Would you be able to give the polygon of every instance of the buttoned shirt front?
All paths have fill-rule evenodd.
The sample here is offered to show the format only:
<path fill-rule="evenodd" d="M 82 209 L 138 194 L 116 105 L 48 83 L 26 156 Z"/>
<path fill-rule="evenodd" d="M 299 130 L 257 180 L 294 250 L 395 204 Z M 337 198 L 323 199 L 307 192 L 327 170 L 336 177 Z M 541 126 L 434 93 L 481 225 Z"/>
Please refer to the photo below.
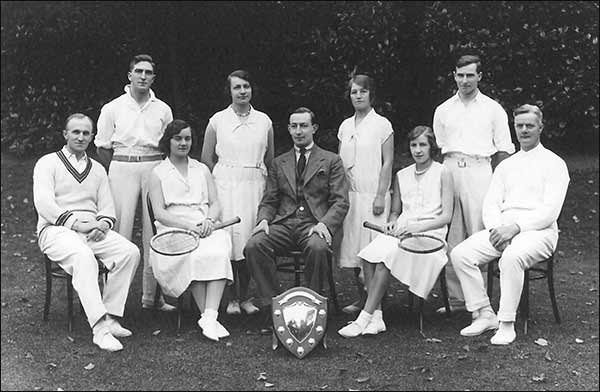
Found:
<path fill-rule="evenodd" d="M 119 155 L 151 155 L 159 153 L 158 143 L 163 134 L 166 127 L 173 119 L 171 108 L 164 102 L 157 98 L 152 90 L 149 91 L 150 96 L 147 102 L 140 106 L 131 95 L 130 86 L 126 85 L 124 94 L 103 106 L 98 120 L 97 127 L 98 132 L 94 142 L 97 147 L 112 149 Z"/>
<path fill-rule="evenodd" d="M 465 105 L 461 100 L 458 93 L 451 97 L 436 108 L 433 121 L 433 129 L 436 137 L 436 141 L 443 154 L 458 152 L 470 155 L 488 157 L 499 151 L 504 151 L 510 154 L 514 153 L 515 147 L 511 140 L 510 130 L 508 124 L 508 117 L 501 105 L 478 90 L 475 98 Z"/>
<path fill-rule="evenodd" d="M 555 154 L 540 144 L 529 151 L 520 151 L 501 162 L 493 173 L 491 183 L 483 203 L 483 219 L 486 229 L 494 228 L 502 225 L 517 224 L 522 232 L 532 230 L 542 230 L 548 228 L 557 229 L 556 221 L 562 208 L 570 179 L 565 161 Z"/>

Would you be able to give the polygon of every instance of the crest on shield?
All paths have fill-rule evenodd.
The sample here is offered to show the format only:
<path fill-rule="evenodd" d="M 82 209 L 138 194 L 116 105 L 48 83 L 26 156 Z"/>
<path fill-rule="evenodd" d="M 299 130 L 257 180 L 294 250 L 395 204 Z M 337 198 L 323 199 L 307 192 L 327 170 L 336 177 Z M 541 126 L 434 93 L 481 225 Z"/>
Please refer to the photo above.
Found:
<path fill-rule="evenodd" d="M 314 291 L 304 287 L 295 287 L 273 298 L 272 302 L 273 336 L 273 350 L 277 349 L 280 343 L 300 360 L 310 352 L 321 342 L 326 349 L 325 333 L 327 322 L 327 298 L 320 295 Z"/>

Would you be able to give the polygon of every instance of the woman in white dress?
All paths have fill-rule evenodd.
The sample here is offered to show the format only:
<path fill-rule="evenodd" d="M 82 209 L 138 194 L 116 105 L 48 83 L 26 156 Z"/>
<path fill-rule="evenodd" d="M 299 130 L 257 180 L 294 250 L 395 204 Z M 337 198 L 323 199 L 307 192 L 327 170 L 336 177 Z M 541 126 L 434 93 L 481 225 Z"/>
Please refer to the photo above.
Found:
<path fill-rule="evenodd" d="M 222 215 L 224 221 L 238 215 L 241 219 L 241 223 L 227 228 L 231 235 L 233 244 L 231 258 L 239 294 L 232 291 L 227 296 L 232 298 L 227 307 L 227 314 L 240 314 L 242 309 L 249 315 L 259 310 L 247 296 L 250 274 L 244 259 L 243 250 L 252 230 L 256 225 L 257 210 L 265 188 L 267 173 L 266 167 L 270 165 L 274 155 L 274 146 L 272 121 L 266 114 L 255 109 L 250 103 L 253 91 L 251 78 L 247 71 L 237 70 L 228 75 L 226 90 L 231 99 L 231 104 L 226 108 L 214 114 L 210 119 L 205 132 L 201 161 L 211 169 L 216 183 L 218 196 L 223 210 Z"/>
<path fill-rule="evenodd" d="M 204 335 L 213 341 L 230 335 L 228 331 L 217 321 L 218 309 L 226 283 L 234 280 L 230 263 L 231 241 L 229 233 L 224 230 L 213 231 L 213 223 L 219 219 L 221 211 L 213 178 L 207 166 L 188 156 L 193 141 L 191 129 L 185 121 L 175 120 L 166 127 L 163 137 L 159 142 L 159 147 L 167 156 L 151 173 L 149 191 L 151 201 L 155 215 L 157 232 L 161 233 L 173 228 L 181 228 L 197 232 L 200 237 L 200 244 L 193 252 L 179 256 L 163 256 L 151 250 L 149 258 L 155 277 L 166 295 L 178 297 L 189 288 L 201 312 L 201 318 L 197 321 Z"/>
<path fill-rule="evenodd" d="M 389 214 L 391 201 L 390 190 L 394 150 L 394 132 L 390 121 L 377 113 L 373 107 L 375 99 L 375 83 L 371 77 L 364 75 L 356 75 L 348 82 L 348 94 L 355 111 L 355 115 L 341 122 L 338 134 L 340 154 L 349 184 L 349 197 L 350 207 L 343 224 L 343 234 L 339 256 L 339 265 L 343 268 L 353 269 L 359 297 L 355 302 L 342 309 L 348 313 L 358 312 L 364 304 L 365 291 L 359 278 L 362 268 L 364 273 L 365 287 L 369 287 L 369 281 L 375 269 L 367 263 L 363 264 L 356 254 L 375 238 L 375 234 L 361 225 L 364 220 L 383 225 Z"/>
<path fill-rule="evenodd" d="M 398 247 L 398 236 L 409 233 L 427 233 L 445 240 L 453 209 L 453 189 L 452 178 L 445 167 L 431 158 L 439 152 L 432 129 L 426 126 L 418 126 L 408 134 L 410 151 L 415 163 L 399 171 L 395 176 L 392 209 L 385 229 L 390 235 L 380 234 L 366 247 L 357 256 L 375 267 L 375 272 L 368 288 L 368 296 L 363 309 L 356 320 L 338 331 L 340 335 L 347 337 L 384 332 L 386 329 L 381 310 L 381 300 L 387 287 L 390 274 L 407 286 L 411 292 L 422 298 L 426 298 L 434 285 L 441 270 L 447 262 L 446 248 L 430 254 L 417 254 L 408 252 Z"/>

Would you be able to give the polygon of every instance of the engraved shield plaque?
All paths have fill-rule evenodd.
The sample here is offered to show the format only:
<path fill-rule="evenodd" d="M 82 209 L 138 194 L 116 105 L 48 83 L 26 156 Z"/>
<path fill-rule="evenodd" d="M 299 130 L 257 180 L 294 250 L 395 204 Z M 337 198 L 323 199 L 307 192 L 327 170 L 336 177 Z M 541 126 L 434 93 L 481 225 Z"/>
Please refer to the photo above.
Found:
<path fill-rule="evenodd" d="M 301 359 L 314 349 L 324 338 L 327 321 L 327 298 L 322 296 L 307 288 L 301 287 L 295 287 L 274 298 L 272 303 L 273 315 L 273 349 L 277 348 L 279 342 L 294 355 Z"/>

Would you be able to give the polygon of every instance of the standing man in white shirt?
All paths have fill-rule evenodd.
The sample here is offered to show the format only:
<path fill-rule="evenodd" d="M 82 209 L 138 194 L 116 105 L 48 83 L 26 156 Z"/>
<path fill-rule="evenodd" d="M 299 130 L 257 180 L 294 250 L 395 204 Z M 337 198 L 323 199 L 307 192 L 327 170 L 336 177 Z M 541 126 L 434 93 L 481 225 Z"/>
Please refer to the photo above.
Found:
<path fill-rule="evenodd" d="M 98 133 L 95 142 L 99 159 L 105 167 L 109 167 L 108 175 L 114 199 L 117 219 L 116 230 L 127 239 L 132 239 L 135 214 L 140 196 L 142 200 L 142 235 L 144 264 L 143 273 L 143 286 L 142 307 L 148 309 L 153 307 L 157 284 L 148 260 L 148 246 L 152 233 L 146 202 L 148 175 L 157 164 L 164 158 L 158 148 L 158 143 L 166 127 L 173 119 L 171 108 L 164 102 L 158 99 L 150 88 L 156 78 L 155 65 L 151 56 L 144 54 L 133 56 L 129 66 L 128 79 L 131 83 L 124 87 L 125 93 L 103 106 L 97 123 Z M 156 305 L 160 311 L 174 311 L 175 307 L 166 303 L 161 295 Z"/>
<path fill-rule="evenodd" d="M 482 214 L 482 203 L 491 179 L 493 167 L 515 151 L 511 138 L 507 114 L 500 104 L 479 91 L 478 84 L 482 78 L 481 59 L 475 55 L 463 55 L 457 61 L 454 76 L 459 91 L 436 108 L 433 121 L 433 129 L 444 159 L 444 164 L 450 171 L 453 178 L 455 194 L 454 209 L 447 240 L 449 252 L 457 245 L 471 235 L 483 229 Z M 464 297 L 455 271 L 450 264 L 446 268 L 447 285 L 451 310 L 464 310 Z M 441 307 L 437 312 L 444 312 L 445 308 Z"/>
<path fill-rule="evenodd" d="M 115 220 L 114 206 L 106 173 L 100 164 L 87 156 L 86 150 L 93 136 L 93 124 L 91 118 L 79 113 L 68 116 L 63 133 L 67 144 L 60 150 L 41 157 L 35 165 L 33 173 L 33 191 L 35 208 L 38 214 L 37 234 L 39 247 L 47 256 L 72 276 L 72 284 L 77 293 L 93 332 L 93 343 L 108 351 L 120 351 L 124 346 L 115 338 L 132 336 L 132 332 L 122 327 L 117 319 L 123 316 L 130 285 L 139 263 L 139 250 L 134 244 L 112 230 Z M 105 265 L 109 271 L 102 295 L 98 283 L 98 260 Z"/>
<path fill-rule="evenodd" d="M 473 235 L 453 249 L 451 259 L 464 292 L 467 311 L 473 312 L 473 323 L 460 331 L 462 336 L 477 336 L 489 329 L 498 329 L 490 343 L 497 345 L 511 344 L 516 338 L 514 326 L 524 280 L 524 271 L 552 254 L 556 247 L 558 239 L 557 219 L 560 214 L 570 180 L 566 164 L 562 159 L 539 143 L 543 125 L 542 112 L 536 105 L 523 105 L 514 111 L 514 124 L 521 150 L 498 165 L 483 203 L 483 218 L 485 229 Z M 500 281 L 500 303 L 497 317 L 492 308 L 478 267 L 499 257 Z"/>

